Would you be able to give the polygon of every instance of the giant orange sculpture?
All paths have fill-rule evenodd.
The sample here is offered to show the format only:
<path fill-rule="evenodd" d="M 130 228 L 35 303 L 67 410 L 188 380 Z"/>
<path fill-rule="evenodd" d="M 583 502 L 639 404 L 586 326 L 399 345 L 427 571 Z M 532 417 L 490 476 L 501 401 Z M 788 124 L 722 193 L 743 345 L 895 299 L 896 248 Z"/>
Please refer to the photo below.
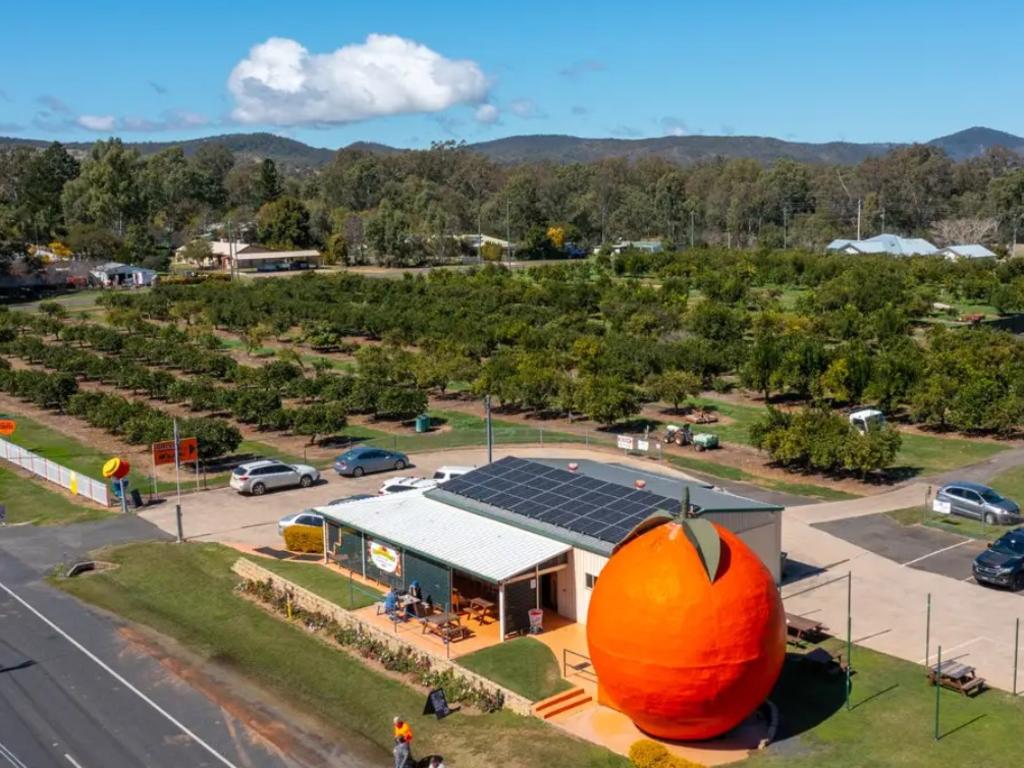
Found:
<path fill-rule="evenodd" d="M 599 683 L 599 700 L 627 714 L 641 730 L 657 737 L 675 740 L 701 740 L 721 735 L 741 722 L 766 699 L 779 676 L 785 655 L 785 613 L 771 574 L 753 551 L 733 533 L 700 518 L 687 519 L 658 515 L 642 524 L 619 546 L 598 577 L 590 603 L 587 631 L 590 653 Z"/>

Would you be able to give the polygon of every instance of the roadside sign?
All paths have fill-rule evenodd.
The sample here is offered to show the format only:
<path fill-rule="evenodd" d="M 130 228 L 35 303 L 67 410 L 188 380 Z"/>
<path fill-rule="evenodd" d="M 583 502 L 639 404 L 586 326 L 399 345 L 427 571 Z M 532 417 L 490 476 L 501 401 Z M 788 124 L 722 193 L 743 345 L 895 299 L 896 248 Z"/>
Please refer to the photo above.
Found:
<path fill-rule="evenodd" d="M 174 440 L 152 443 L 152 452 L 154 465 L 174 464 Z M 179 463 L 192 463 L 198 461 L 198 442 L 196 437 L 179 439 Z"/>
<path fill-rule="evenodd" d="M 16 427 L 16 423 L 14 420 L 6 419 L 0 419 L 0 436 L 8 436 L 14 433 Z"/>
<path fill-rule="evenodd" d="M 423 712 L 423 715 L 434 714 L 438 720 L 448 716 L 452 711 L 447 701 L 445 692 L 443 688 L 438 688 L 430 691 L 427 698 Z"/>
<path fill-rule="evenodd" d="M 617 448 L 629 451 L 634 449 L 634 438 L 631 436 L 619 435 L 617 438 Z"/>
<path fill-rule="evenodd" d="M 636 449 L 641 452 L 648 452 L 650 449 L 650 445 L 648 440 L 644 439 L 638 439 L 636 443 Z"/>
<path fill-rule="evenodd" d="M 951 503 L 947 501 L 942 501 L 936 498 L 933 502 L 933 511 L 942 514 L 951 514 Z"/>

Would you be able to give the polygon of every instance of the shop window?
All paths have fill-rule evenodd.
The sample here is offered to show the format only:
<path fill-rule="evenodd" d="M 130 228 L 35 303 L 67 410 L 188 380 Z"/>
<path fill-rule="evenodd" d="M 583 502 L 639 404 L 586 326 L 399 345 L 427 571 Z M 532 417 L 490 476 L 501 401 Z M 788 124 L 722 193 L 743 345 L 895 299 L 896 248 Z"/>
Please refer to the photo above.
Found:
<path fill-rule="evenodd" d="M 587 589 L 593 589 L 596 584 L 598 576 L 589 573 L 585 573 L 585 585 Z"/>

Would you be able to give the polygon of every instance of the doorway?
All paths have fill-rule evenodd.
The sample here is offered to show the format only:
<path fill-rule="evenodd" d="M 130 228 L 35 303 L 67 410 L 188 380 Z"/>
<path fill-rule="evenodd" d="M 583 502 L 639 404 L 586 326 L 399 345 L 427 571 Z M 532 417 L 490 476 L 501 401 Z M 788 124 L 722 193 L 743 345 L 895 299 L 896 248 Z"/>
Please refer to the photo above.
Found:
<path fill-rule="evenodd" d="M 540 579 L 540 599 L 541 607 L 558 613 L 558 593 L 557 572 L 543 574 Z"/>

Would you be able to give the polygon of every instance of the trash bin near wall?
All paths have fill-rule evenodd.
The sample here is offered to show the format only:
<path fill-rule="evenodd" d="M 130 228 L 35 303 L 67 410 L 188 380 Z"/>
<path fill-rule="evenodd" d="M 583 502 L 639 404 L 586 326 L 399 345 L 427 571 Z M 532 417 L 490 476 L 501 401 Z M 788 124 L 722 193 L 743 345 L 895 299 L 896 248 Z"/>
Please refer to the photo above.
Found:
<path fill-rule="evenodd" d="M 530 628 L 529 629 L 530 634 L 538 634 L 544 631 L 542 626 L 544 613 L 542 609 L 531 609 L 528 611 Z"/>
<path fill-rule="evenodd" d="M 430 427 L 430 416 L 426 414 L 421 414 L 415 418 L 415 431 L 418 433 L 424 433 L 428 431 Z"/>

